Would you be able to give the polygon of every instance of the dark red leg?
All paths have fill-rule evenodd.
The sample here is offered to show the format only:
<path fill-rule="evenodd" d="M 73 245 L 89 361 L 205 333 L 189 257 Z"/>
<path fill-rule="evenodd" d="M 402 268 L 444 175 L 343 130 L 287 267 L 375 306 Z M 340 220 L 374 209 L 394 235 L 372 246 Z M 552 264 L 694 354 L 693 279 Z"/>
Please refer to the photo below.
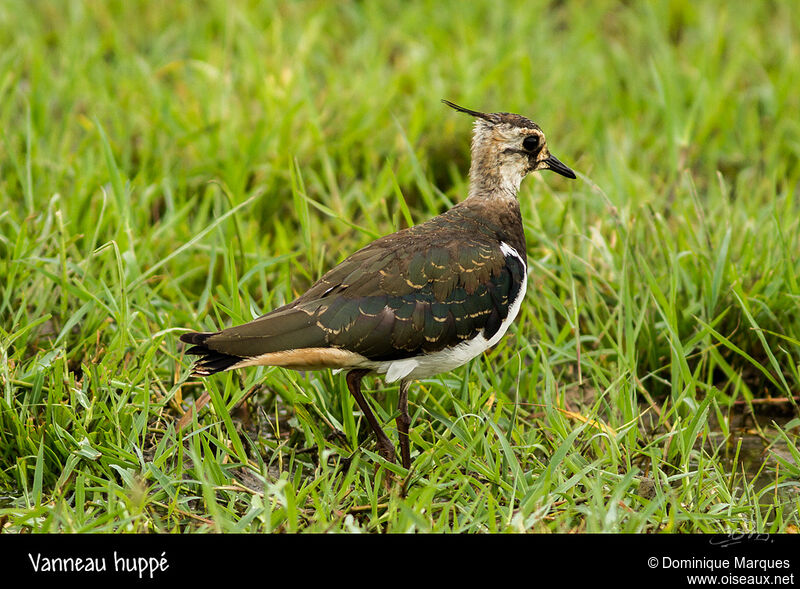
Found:
<path fill-rule="evenodd" d="M 409 381 L 403 380 L 400 384 L 399 392 L 398 411 L 399 413 L 396 419 L 396 422 L 399 434 L 400 448 L 402 462 L 403 468 L 409 469 L 411 465 L 409 431 L 410 423 L 410 416 L 408 412 L 408 397 Z"/>
<path fill-rule="evenodd" d="M 379 454 L 385 459 L 390 462 L 395 462 L 395 453 L 393 445 L 382 429 L 380 425 L 361 392 L 361 379 L 371 371 L 363 368 L 349 371 L 346 377 L 347 386 L 374 432 L 377 439 Z"/>

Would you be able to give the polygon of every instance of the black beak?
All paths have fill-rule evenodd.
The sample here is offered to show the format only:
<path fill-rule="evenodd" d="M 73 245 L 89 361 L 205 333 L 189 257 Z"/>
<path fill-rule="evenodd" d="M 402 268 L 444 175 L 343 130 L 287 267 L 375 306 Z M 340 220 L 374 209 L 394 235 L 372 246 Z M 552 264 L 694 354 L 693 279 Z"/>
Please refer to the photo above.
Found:
<path fill-rule="evenodd" d="M 559 174 L 568 178 L 575 179 L 576 177 L 575 173 L 572 170 L 551 154 L 543 163 L 546 163 L 549 169 Z"/>

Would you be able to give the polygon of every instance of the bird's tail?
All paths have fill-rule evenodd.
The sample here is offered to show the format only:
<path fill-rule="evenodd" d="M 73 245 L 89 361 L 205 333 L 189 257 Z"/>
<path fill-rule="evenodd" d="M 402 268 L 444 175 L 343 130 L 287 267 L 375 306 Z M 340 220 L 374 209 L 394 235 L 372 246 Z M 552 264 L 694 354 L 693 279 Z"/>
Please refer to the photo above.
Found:
<path fill-rule="evenodd" d="M 206 340 L 216 333 L 189 332 L 181 335 L 180 340 L 193 346 L 184 352 L 189 355 L 201 356 L 195 361 L 192 374 L 198 376 L 208 376 L 228 369 L 244 359 L 242 357 L 223 353 L 213 350 L 206 344 Z"/>

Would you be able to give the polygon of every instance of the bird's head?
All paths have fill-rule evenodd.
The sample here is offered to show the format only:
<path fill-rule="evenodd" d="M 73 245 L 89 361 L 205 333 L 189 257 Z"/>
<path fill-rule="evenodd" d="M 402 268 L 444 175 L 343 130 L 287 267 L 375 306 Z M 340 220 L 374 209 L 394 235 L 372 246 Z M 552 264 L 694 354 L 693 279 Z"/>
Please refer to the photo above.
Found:
<path fill-rule="evenodd" d="M 472 162 L 470 170 L 471 186 L 470 190 L 471 196 L 478 191 L 500 191 L 515 196 L 522 180 L 528 173 L 539 170 L 551 170 L 565 177 L 574 179 L 577 175 L 550 152 L 544 134 L 539 126 L 527 118 L 517 114 L 501 112 L 495 113 L 485 113 L 464 108 L 444 99 L 442 101 L 452 108 L 470 115 L 476 118 L 472 143 Z"/>

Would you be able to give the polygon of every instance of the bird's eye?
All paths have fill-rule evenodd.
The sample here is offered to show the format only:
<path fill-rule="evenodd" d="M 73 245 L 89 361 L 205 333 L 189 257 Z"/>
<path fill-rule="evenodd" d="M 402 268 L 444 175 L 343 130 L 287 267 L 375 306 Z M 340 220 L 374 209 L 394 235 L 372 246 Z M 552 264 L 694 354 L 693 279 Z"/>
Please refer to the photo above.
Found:
<path fill-rule="evenodd" d="M 532 152 L 536 152 L 540 149 L 541 143 L 541 138 L 537 135 L 528 135 L 523 141 L 523 148 L 527 151 Z"/>

